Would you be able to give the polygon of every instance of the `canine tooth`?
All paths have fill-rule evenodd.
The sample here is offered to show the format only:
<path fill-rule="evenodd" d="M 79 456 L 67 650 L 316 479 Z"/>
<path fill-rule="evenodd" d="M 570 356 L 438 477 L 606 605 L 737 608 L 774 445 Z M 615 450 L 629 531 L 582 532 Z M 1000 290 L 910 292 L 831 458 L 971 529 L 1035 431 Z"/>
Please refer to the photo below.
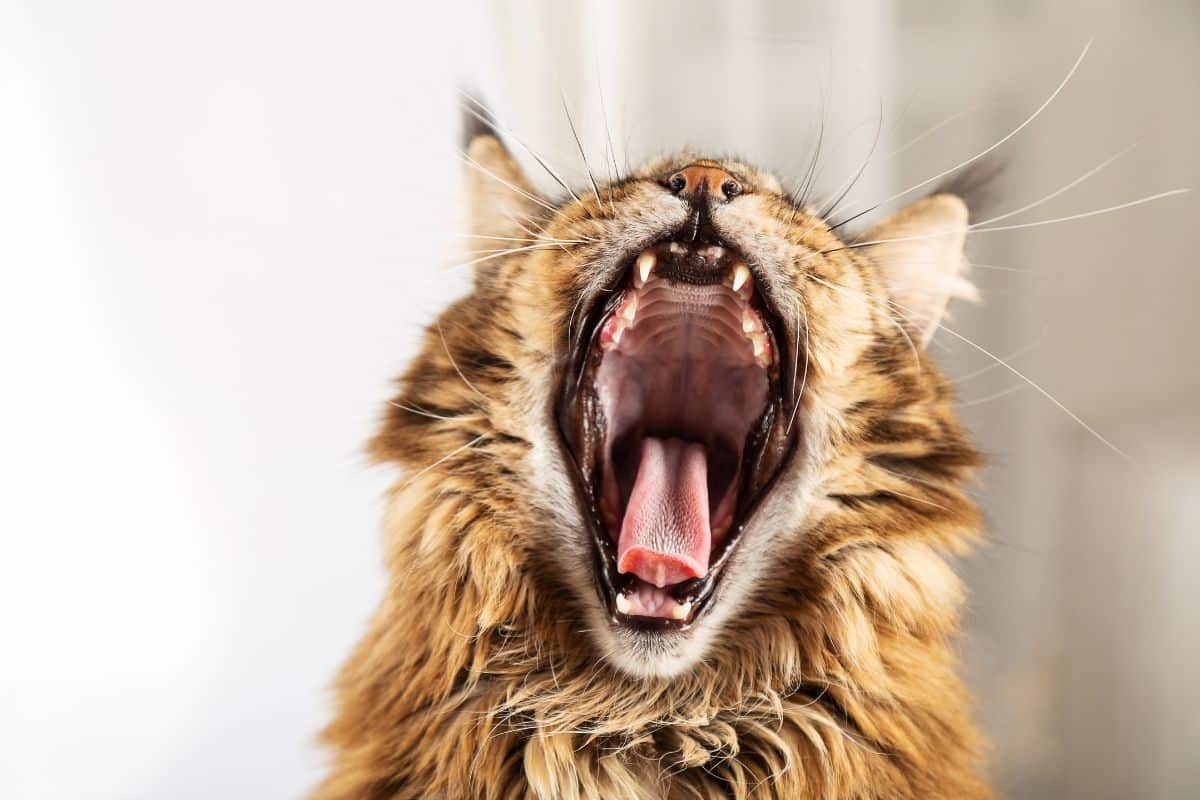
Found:
<path fill-rule="evenodd" d="M 751 276 L 749 269 L 745 264 L 739 262 L 734 268 L 733 275 L 733 280 L 732 287 L 735 292 L 740 290 L 747 282 Z"/>
<path fill-rule="evenodd" d="M 686 619 L 690 613 L 692 605 L 691 601 L 683 603 L 675 603 L 671 611 L 671 616 L 673 619 L 681 621 Z"/>
<path fill-rule="evenodd" d="M 652 251 L 646 250 L 637 258 L 637 279 L 635 283 L 639 288 L 648 281 L 656 263 L 656 256 Z"/>
<path fill-rule="evenodd" d="M 624 594 L 618 594 L 616 598 L 616 606 L 619 613 L 627 615 L 629 614 L 632 608 L 632 604 L 629 598 Z"/>

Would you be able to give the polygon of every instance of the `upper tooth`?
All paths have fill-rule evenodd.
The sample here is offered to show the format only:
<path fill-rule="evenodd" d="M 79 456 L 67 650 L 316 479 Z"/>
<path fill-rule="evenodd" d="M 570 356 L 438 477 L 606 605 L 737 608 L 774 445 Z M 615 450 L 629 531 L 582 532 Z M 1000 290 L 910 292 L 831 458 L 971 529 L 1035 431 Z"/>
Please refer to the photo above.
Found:
<path fill-rule="evenodd" d="M 734 291 L 740 290 L 749 280 L 751 276 L 749 269 L 745 264 L 739 262 L 734 268 L 733 275 L 733 280 L 732 287 Z"/>
<path fill-rule="evenodd" d="M 685 253 L 687 249 L 684 245 L 678 242 L 673 241 L 669 245 L 669 249 L 671 253 L 678 255 Z"/>
<path fill-rule="evenodd" d="M 758 327 L 758 321 L 748 307 L 743 311 L 742 325 L 743 333 L 753 333 Z"/>
<path fill-rule="evenodd" d="M 618 594 L 616 598 L 616 606 L 619 613 L 628 615 L 630 613 L 632 606 L 630 599 L 624 594 Z"/>
<path fill-rule="evenodd" d="M 638 284 L 639 287 L 648 280 L 655 266 L 656 260 L 655 254 L 651 251 L 647 250 L 640 255 L 637 260 L 637 275 L 639 279 Z"/>

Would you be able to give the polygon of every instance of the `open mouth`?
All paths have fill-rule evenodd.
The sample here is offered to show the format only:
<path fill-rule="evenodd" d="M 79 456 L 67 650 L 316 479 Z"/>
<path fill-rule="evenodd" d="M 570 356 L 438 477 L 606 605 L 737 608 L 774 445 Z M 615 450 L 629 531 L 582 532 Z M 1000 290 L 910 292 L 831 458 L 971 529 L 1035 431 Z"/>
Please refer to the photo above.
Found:
<path fill-rule="evenodd" d="M 589 314 L 564 380 L 559 412 L 560 426 L 577 465 L 577 480 L 595 540 L 597 585 L 613 622 L 653 628 L 684 628 L 703 613 L 749 517 L 775 477 L 794 439 L 788 430 L 794 398 L 785 398 L 778 320 L 743 254 L 721 242 L 663 241 L 632 257 L 617 281 Z"/>

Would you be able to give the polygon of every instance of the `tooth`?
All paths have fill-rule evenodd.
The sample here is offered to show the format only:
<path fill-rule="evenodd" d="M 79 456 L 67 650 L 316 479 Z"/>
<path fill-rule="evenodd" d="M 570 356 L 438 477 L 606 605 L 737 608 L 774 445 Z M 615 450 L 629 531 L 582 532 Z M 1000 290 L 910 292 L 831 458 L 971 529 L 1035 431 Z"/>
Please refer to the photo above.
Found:
<path fill-rule="evenodd" d="M 749 308 L 744 310 L 742 320 L 742 328 L 743 332 L 748 334 L 754 332 L 758 327 L 757 321 Z"/>
<path fill-rule="evenodd" d="M 766 338 L 765 334 L 759 333 L 755 333 L 748 336 L 753 346 L 753 354 L 756 359 L 760 357 L 766 352 Z"/>
<path fill-rule="evenodd" d="M 691 601 L 683 603 L 675 603 L 671 611 L 671 616 L 673 619 L 681 621 L 686 619 L 690 613 L 692 605 Z"/>
<path fill-rule="evenodd" d="M 676 255 L 681 255 L 685 253 L 687 249 L 684 245 L 678 242 L 673 242 L 669 243 L 669 248 L 670 252 Z"/>
<path fill-rule="evenodd" d="M 640 288 L 648 280 L 655 266 L 656 260 L 655 254 L 651 251 L 647 250 L 640 255 L 637 260 L 637 279 L 634 284 Z"/>
<path fill-rule="evenodd" d="M 632 604 L 629 598 L 624 594 L 618 594 L 616 598 L 616 605 L 618 612 L 625 615 L 629 614 L 632 608 Z"/>
<path fill-rule="evenodd" d="M 636 295 L 631 295 L 630 297 L 622 307 L 620 311 L 620 316 L 627 324 L 631 325 L 634 321 L 638 304 Z"/>
<path fill-rule="evenodd" d="M 747 282 L 751 276 L 749 269 L 745 264 L 739 262 L 734 268 L 733 275 L 733 280 L 732 287 L 734 291 L 739 291 Z"/>

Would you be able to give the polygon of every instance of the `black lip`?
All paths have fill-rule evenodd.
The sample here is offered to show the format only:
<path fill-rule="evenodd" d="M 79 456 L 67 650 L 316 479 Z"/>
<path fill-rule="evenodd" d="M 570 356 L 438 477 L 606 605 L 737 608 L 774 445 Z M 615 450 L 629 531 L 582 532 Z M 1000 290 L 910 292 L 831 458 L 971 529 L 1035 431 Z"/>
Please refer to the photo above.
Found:
<path fill-rule="evenodd" d="M 795 452 L 796 432 L 779 434 L 800 400 L 784 387 L 794 386 L 793 374 L 798 366 L 788 343 L 782 318 L 767 295 L 760 267 L 739 249 L 717 238 L 704 244 L 716 244 L 741 255 L 759 288 L 754 297 L 777 357 L 770 374 L 770 398 L 766 409 L 751 431 L 744 456 L 745 473 L 731 530 L 713 555 L 707 576 L 673 585 L 669 590 L 678 602 L 692 601 L 694 610 L 688 621 L 620 615 L 615 609 L 618 590 L 632 586 L 635 578 L 617 571 L 616 546 L 603 524 L 597 503 L 596 476 L 588 474 L 594 461 L 595 427 L 603 424 L 594 393 L 587 391 L 585 381 L 600 360 L 595 340 L 604 321 L 618 306 L 638 253 L 676 239 L 677 230 L 626 254 L 612 282 L 599 293 L 586 312 L 572 351 L 568 352 L 558 394 L 557 421 L 561 446 L 572 466 L 572 481 L 593 545 L 595 586 L 612 625 L 649 632 L 686 631 L 709 611 L 709 602 L 745 529 Z M 768 447 L 774 448 L 774 463 L 768 475 L 758 475 Z"/>

